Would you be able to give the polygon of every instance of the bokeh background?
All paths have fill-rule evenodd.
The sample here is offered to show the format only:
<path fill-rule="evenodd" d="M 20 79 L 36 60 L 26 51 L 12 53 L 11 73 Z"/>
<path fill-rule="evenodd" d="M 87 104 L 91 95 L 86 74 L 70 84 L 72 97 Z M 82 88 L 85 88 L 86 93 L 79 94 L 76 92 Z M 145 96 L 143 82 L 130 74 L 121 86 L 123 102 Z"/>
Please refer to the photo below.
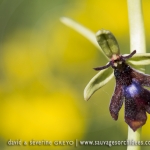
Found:
<path fill-rule="evenodd" d="M 127 5 L 126 0 L 106 0 L 108 1 L 100 0 L 0 0 L 0 150 L 27 150 L 38 149 L 45 150 L 49 149 L 70 150 L 77 149 L 82 150 L 101 149 L 105 150 L 109 148 L 108 146 L 78 146 L 77 148 L 74 146 L 8 146 L 7 141 L 11 139 L 15 140 L 19 139 L 28 141 L 33 140 L 47 140 L 51 141 L 58 140 L 64 140 L 75 141 L 75 139 L 82 140 L 127 140 L 127 125 L 124 121 L 124 107 L 120 112 L 119 118 L 117 122 L 111 118 L 108 108 L 109 104 L 114 88 L 115 83 L 114 79 L 93 95 L 89 101 L 85 102 L 83 98 L 83 91 L 86 85 L 89 81 L 96 73 L 92 68 L 98 66 L 106 64 L 107 61 L 101 53 L 85 38 L 60 22 L 60 17 L 68 17 L 80 23 L 95 32 L 102 28 L 110 30 L 116 37 L 119 43 L 120 47 L 122 53 L 129 53 L 129 33 L 127 9 Z M 150 0 L 143 0 L 143 9 L 146 35 L 147 45 L 147 52 L 150 52 L 150 45 L 149 41 L 150 33 L 150 18 L 149 14 Z M 143 127 L 142 136 L 142 140 L 150 140 L 150 118 Z M 127 146 L 112 146 L 111 150 L 125 150 Z M 142 146 L 142 150 L 147 150 L 150 148 Z M 150 73 L 149 66 L 145 72 Z"/>

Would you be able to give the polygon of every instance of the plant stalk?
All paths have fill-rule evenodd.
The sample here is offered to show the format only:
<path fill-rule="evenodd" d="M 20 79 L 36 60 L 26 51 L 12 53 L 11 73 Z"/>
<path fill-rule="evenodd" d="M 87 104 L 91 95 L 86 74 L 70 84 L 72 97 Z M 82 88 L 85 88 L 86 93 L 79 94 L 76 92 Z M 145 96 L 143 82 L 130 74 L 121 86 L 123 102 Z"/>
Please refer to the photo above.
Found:
<path fill-rule="evenodd" d="M 142 5 L 141 0 L 127 0 L 128 8 L 129 27 L 130 33 L 130 52 L 131 52 L 136 49 L 137 53 L 146 53 L 145 34 L 144 25 L 142 9 Z M 133 140 L 134 142 L 139 141 L 140 141 L 141 138 L 141 134 L 142 128 L 139 128 L 135 133 L 128 125 L 128 139 L 129 141 Z M 127 150 L 141 150 L 140 144 L 139 146 L 133 146 L 129 145 L 127 148 Z"/>

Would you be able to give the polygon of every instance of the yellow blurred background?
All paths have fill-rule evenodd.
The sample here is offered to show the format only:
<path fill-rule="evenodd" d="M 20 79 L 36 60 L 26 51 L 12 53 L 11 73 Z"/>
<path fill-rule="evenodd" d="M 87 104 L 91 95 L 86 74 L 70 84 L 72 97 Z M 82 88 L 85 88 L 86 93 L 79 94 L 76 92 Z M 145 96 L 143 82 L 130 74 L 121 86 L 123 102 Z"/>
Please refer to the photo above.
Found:
<path fill-rule="evenodd" d="M 105 0 L 42 0 L 0 0 L 0 149 L 5 150 L 39 149 L 43 150 L 48 149 L 71 150 L 77 147 L 73 146 L 7 146 L 8 140 L 20 140 L 29 142 L 31 140 L 50 140 L 48 141 L 62 140 L 75 141 L 76 139 L 81 140 L 127 140 L 127 125 L 124 121 L 124 107 L 120 112 L 119 118 L 117 122 L 111 118 L 108 108 L 113 91 L 115 83 L 114 79 L 93 95 L 89 101 L 85 102 L 83 96 L 83 91 L 89 80 L 97 73 L 91 68 L 106 64 L 107 60 L 103 56 L 89 41 L 79 34 L 60 22 L 60 17 L 68 17 L 80 23 L 95 32 L 102 28 L 110 30 L 116 37 L 119 43 L 122 53 L 129 53 L 129 30 L 128 23 L 127 4 L 125 0 Z M 143 8 L 147 45 L 147 52 L 149 52 L 150 20 L 149 12 L 150 0 L 143 0 Z M 150 140 L 150 119 L 143 127 L 142 140 Z M 81 150 L 102 149 L 104 150 L 110 148 L 106 146 L 82 146 L 78 145 L 77 149 Z M 111 150 L 125 150 L 127 146 L 113 146 Z M 147 67 L 147 73 L 150 73 L 149 67 Z M 143 147 L 143 150 L 148 150 L 148 147 Z"/>

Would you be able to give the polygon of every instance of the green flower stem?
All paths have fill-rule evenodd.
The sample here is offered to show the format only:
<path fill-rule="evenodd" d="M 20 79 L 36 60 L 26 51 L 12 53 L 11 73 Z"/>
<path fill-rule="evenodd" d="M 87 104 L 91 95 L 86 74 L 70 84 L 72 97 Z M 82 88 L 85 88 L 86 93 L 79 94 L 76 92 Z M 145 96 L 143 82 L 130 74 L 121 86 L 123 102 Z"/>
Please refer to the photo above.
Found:
<path fill-rule="evenodd" d="M 130 51 L 136 50 L 138 54 L 139 53 L 146 53 L 145 38 L 144 24 L 143 19 L 143 15 L 142 11 L 141 0 L 127 0 L 128 2 L 128 14 L 129 20 L 130 36 Z"/>
<path fill-rule="evenodd" d="M 145 35 L 143 19 L 142 8 L 141 4 L 141 0 L 127 0 L 128 6 L 128 15 L 129 19 L 130 37 L 130 52 L 131 52 L 136 49 L 137 53 L 144 53 L 146 52 L 145 39 Z M 139 128 L 135 133 L 129 126 L 128 128 L 128 140 L 139 141 L 140 141 L 141 137 L 141 132 L 142 128 Z M 129 146 L 128 145 L 127 150 L 141 150 L 141 147 L 139 146 Z"/>

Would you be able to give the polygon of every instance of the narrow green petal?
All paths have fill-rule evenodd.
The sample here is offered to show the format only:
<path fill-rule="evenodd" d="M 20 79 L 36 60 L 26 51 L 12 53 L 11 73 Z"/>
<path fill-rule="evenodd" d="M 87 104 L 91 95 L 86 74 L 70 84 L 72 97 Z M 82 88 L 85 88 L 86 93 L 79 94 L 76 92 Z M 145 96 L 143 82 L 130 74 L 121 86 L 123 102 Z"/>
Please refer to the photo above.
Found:
<path fill-rule="evenodd" d="M 94 92 L 103 86 L 109 81 L 111 80 L 114 75 L 112 72 L 113 72 L 112 68 L 108 68 L 100 71 L 98 71 L 100 72 L 96 74 L 90 81 L 86 87 L 84 91 L 84 98 L 86 101 L 92 96 Z"/>
<path fill-rule="evenodd" d="M 150 53 L 138 53 L 136 54 L 131 58 L 127 60 L 127 64 L 128 63 L 132 65 L 136 65 L 134 66 L 139 65 L 137 66 L 142 65 L 140 66 L 145 65 L 150 65 Z"/>
<path fill-rule="evenodd" d="M 108 59 L 98 44 L 96 40 L 95 32 L 94 34 L 92 31 L 78 23 L 74 21 L 73 20 L 66 17 L 62 17 L 61 19 L 60 17 L 61 22 L 73 29 L 82 35 L 86 38 L 94 45 L 99 49 L 102 54 L 103 52 L 103 54 L 107 59 L 108 61 Z"/>

